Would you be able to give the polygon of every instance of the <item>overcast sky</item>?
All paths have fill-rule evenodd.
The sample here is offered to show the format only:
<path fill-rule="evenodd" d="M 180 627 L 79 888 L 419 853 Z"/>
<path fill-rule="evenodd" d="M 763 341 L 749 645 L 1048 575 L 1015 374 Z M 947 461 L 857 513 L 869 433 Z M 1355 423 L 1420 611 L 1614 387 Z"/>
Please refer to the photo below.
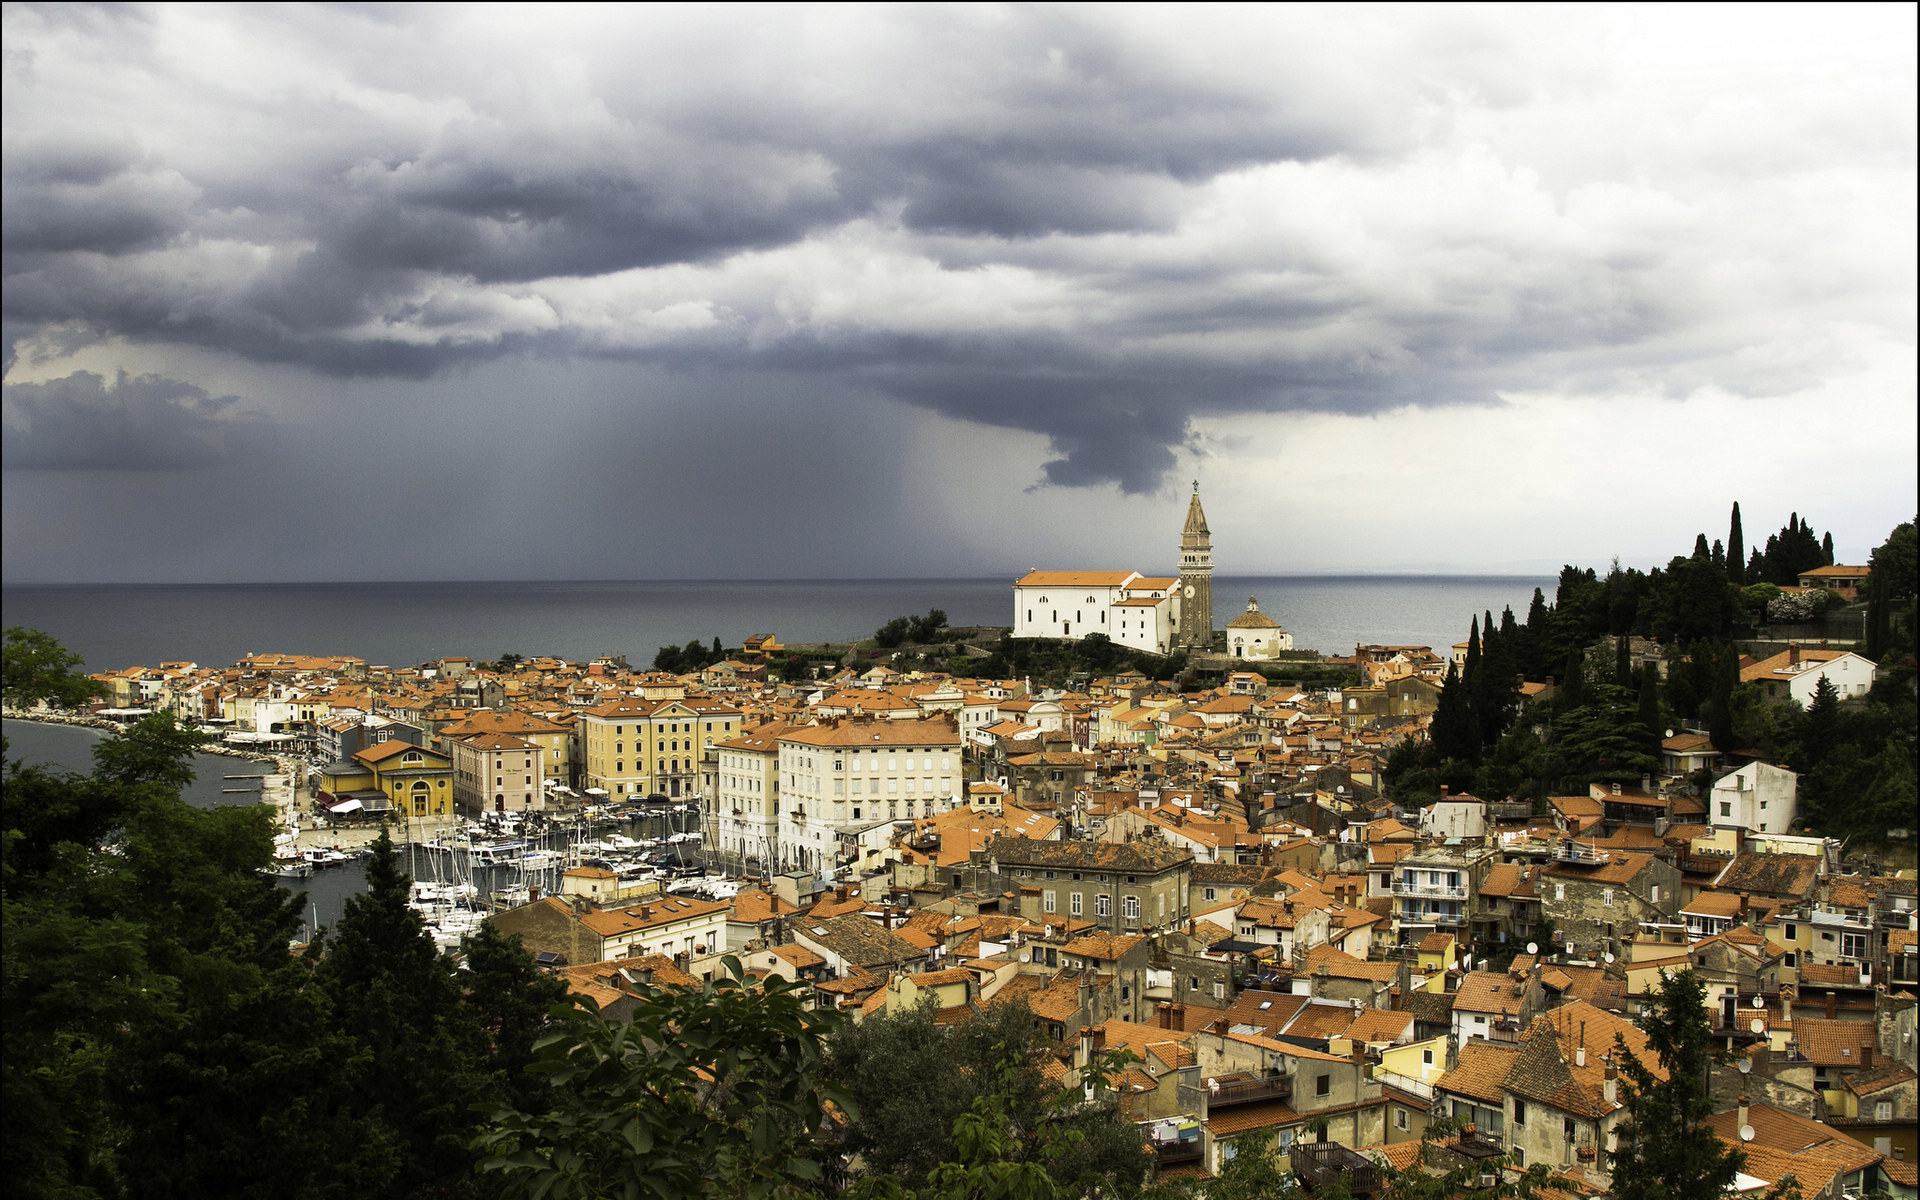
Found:
<path fill-rule="evenodd" d="M 1015 574 L 1035 565 L 1171 571 L 1190 481 L 1200 480 L 1222 574 L 1553 570 L 1564 561 L 1652 563 L 1719 535 L 1737 498 L 1753 541 L 1799 510 L 1856 562 L 1916 508 L 1915 6 L 1003 8 L 49 6 L 4 9 L 4 565 L 7 581 L 940 576 Z"/>

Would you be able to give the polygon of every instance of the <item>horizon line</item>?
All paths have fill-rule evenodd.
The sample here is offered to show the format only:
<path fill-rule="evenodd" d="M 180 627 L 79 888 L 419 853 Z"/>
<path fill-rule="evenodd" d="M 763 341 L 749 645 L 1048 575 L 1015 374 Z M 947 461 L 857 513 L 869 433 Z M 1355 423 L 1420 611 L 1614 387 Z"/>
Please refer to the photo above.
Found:
<path fill-rule="evenodd" d="M 666 585 L 689 584 L 748 584 L 899 583 L 979 582 L 1007 578 L 1009 587 L 1021 576 L 977 575 L 930 576 L 734 577 L 517 579 L 441 578 L 337 580 L 266 579 L 182 580 L 128 580 L 4 581 L 0 588 L 17 589 L 172 587 L 307 587 L 337 589 L 374 586 L 547 585 L 620 584 Z M 1349 570 L 1288 573 L 1215 573 L 1214 579 L 1552 579 L 1558 572 L 1475 570 L 1436 571 L 1426 570 Z"/>

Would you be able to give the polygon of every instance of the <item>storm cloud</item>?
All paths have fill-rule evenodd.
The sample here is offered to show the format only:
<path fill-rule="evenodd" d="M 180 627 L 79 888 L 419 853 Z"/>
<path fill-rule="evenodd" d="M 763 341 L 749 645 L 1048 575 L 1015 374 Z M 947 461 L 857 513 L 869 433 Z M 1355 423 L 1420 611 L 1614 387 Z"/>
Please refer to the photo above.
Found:
<path fill-rule="evenodd" d="M 1026 485 L 1151 496 L 1218 440 L 1217 423 L 1287 414 L 1487 409 L 1516 394 L 1782 395 L 1843 376 L 1868 342 L 1913 340 L 1914 74 L 1911 9 L 1769 12 L 1733 28 L 1713 10 L 1489 9 L 304 7 L 83 9 L 15 5 L 5 10 L 4 279 L 9 468 L 219 463 L 242 425 L 383 420 L 420 438 L 405 453 L 426 454 L 435 429 L 405 416 L 405 389 L 472 377 L 465 418 L 507 428 L 514 420 L 488 374 L 531 362 L 556 381 L 575 363 L 677 374 L 714 398 L 775 380 L 829 428 L 849 397 L 878 397 L 931 418 L 1044 438 Z M 238 384 L 180 382 L 208 363 L 241 364 L 246 400 L 208 396 Z M 346 404 L 342 386 L 385 383 L 391 404 Z M 111 388 L 97 366 L 109 359 L 134 371 Z M 552 395 L 550 412 L 600 405 Z"/>
<path fill-rule="evenodd" d="M 246 446 L 258 446 L 266 425 L 240 408 L 236 395 L 214 397 L 198 386 L 149 374 L 132 378 L 123 373 L 111 384 L 98 374 L 82 371 L 49 382 L 4 384 L 4 439 L 0 441 L 0 462 L 8 469 L 64 470 L 182 471 L 221 465 Z"/>

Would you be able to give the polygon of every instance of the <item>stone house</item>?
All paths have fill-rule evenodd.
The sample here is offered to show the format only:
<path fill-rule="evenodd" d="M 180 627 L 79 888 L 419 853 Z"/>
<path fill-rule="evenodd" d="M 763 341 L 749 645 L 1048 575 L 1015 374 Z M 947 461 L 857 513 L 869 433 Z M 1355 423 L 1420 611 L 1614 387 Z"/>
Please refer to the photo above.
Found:
<path fill-rule="evenodd" d="M 1083 841 L 1040 841 L 1017 837 L 1000 837 L 972 856 L 969 866 L 1011 884 L 1020 894 L 1022 915 L 1037 923 L 1059 923 L 1062 918 L 1082 918 L 1109 933 L 1127 933 L 1179 927 L 1188 921 L 1192 854 L 1162 842 L 1143 840 L 1119 844 Z"/>
<path fill-rule="evenodd" d="M 1681 875 L 1674 867 L 1650 853 L 1596 851 L 1566 840 L 1552 863 L 1540 870 L 1541 907 L 1567 949 L 1599 957 L 1605 954 L 1619 955 L 1629 932 L 1637 932 L 1642 923 L 1671 924 L 1680 905 Z"/>

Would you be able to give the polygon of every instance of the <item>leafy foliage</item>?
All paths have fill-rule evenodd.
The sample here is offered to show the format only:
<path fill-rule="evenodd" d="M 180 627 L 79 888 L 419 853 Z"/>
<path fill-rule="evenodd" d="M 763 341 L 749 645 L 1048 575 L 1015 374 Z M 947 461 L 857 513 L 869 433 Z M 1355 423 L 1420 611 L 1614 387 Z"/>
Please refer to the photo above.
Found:
<path fill-rule="evenodd" d="M 77 672 L 83 660 L 44 632 L 16 626 L 5 630 L 0 648 L 0 692 L 11 706 L 30 707 L 44 702 L 63 708 L 80 708 L 89 700 L 105 696 L 108 692 L 102 684 Z"/>
<path fill-rule="evenodd" d="M 502 1185 L 505 1195 L 571 1200 L 577 1196 L 766 1197 L 812 1194 L 825 1175 L 828 1103 L 849 1114 L 855 1113 L 846 1096 L 825 1082 L 824 1041 L 838 1014 L 806 1010 L 797 985 L 775 978 L 750 986 L 736 960 L 728 957 L 724 976 L 696 988 L 639 988 L 641 1001 L 629 1023 L 609 1021 L 591 1008 L 555 1007 L 552 1026 L 534 1045 L 534 1070 L 545 1078 L 541 1106 L 495 1105 L 475 1146 L 483 1155 L 479 1170 Z"/>
<path fill-rule="evenodd" d="M 709 646 L 696 639 L 690 640 L 684 647 L 664 646 L 658 648 L 652 663 L 652 669 L 673 674 L 687 674 L 699 671 L 724 659 L 725 655 L 717 635 Z"/>
<path fill-rule="evenodd" d="M 1037 1065 L 1046 1050 L 1037 1022 L 1023 1003 L 995 1004 L 956 1026 L 937 1025 L 930 1002 L 908 1012 L 878 1015 L 838 1030 L 830 1043 L 829 1072 L 846 1090 L 861 1115 L 847 1126 L 846 1144 L 872 1174 L 894 1176 L 909 1190 L 930 1185 L 941 1164 L 967 1160 L 967 1149 L 956 1140 L 964 1118 L 989 1102 L 1004 1111 L 1016 1132 L 1006 1151 L 1018 1162 L 1032 1162 L 1044 1154 L 1046 1171 L 1065 1188 L 1135 1186 L 1145 1177 L 1147 1160 L 1142 1140 L 1132 1126 L 1115 1120 L 1105 1106 L 1056 1111 L 1055 1091 Z M 1064 1141 L 1039 1137 L 1043 1130 L 1069 1137 Z"/>

